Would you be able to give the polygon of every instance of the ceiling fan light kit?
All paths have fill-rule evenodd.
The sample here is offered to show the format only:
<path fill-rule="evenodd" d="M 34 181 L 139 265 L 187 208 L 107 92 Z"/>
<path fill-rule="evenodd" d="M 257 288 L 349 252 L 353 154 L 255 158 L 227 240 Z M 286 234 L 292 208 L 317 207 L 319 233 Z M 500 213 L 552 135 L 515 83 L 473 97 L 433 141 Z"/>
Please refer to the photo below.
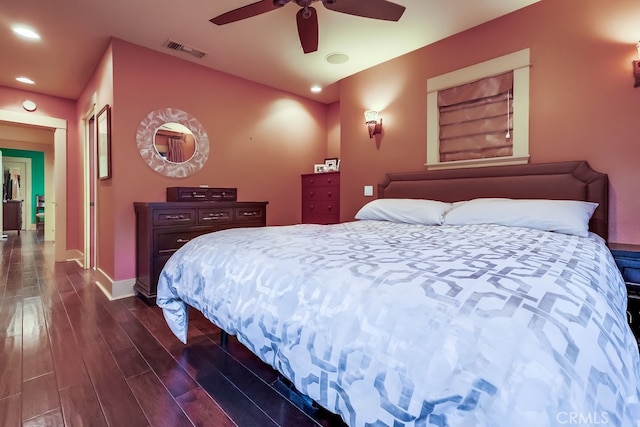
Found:
<path fill-rule="evenodd" d="M 392 21 L 398 21 L 405 11 L 405 7 L 386 0 L 369 0 L 365 2 L 361 0 L 264 0 L 229 11 L 213 18 L 209 21 L 217 25 L 223 25 L 249 18 L 280 8 L 293 1 L 301 8 L 296 15 L 299 38 L 304 54 L 318 51 L 318 25 L 317 12 L 310 4 L 321 1 L 324 7 L 329 10 L 346 14 L 373 19 Z"/>

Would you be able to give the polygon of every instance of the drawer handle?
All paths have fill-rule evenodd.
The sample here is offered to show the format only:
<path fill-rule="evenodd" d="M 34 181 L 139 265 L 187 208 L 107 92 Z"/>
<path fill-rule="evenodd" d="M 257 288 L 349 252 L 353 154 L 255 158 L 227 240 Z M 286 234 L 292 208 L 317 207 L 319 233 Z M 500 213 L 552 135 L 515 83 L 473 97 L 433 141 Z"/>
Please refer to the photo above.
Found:
<path fill-rule="evenodd" d="M 172 253 L 177 251 L 177 249 L 168 249 L 164 250 L 159 250 L 159 253 L 162 254 L 168 253 Z"/>
<path fill-rule="evenodd" d="M 189 218 L 187 218 L 183 215 L 167 215 L 166 214 L 165 219 L 170 220 L 189 220 Z"/>
<path fill-rule="evenodd" d="M 206 198 L 206 195 L 195 193 L 197 192 L 193 192 L 192 195 L 193 198 Z"/>
<path fill-rule="evenodd" d="M 192 239 L 188 239 L 178 238 L 176 241 L 176 243 L 186 243 L 190 241 Z"/>
<path fill-rule="evenodd" d="M 245 212 L 247 211 L 243 212 L 242 211 L 242 216 L 255 216 L 259 214 L 257 211 Z"/>
<path fill-rule="evenodd" d="M 310 196 L 314 196 L 315 193 L 312 191 L 310 192 L 309 193 Z"/>
<path fill-rule="evenodd" d="M 222 213 L 211 213 L 207 215 L 209 216 L 203 217 L 204 222 L 205 221 L 212 220 L 217 220 L 223 218 L 224 214 Z"/>
<path fill-rule="evenodd" d="M 328 197 L 331 197 L 332 194 L 329 190 L 328 195 Z"/>

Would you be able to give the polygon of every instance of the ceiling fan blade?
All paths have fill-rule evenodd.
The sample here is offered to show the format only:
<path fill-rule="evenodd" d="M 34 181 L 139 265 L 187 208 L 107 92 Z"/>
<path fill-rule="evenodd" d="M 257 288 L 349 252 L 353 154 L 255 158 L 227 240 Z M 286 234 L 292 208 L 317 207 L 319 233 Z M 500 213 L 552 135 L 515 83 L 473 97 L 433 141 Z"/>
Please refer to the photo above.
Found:
<path fill-rule="evenodd" d="M 262 14 L 281 7 L 292 0 L 290 0 L 274 2 L 273 0 L 264 0 L 232 10 L 211 19 L 210 22 L 218 25 L 222 25 L 234 22 L 255 16 Z"/>
<path fill-rule="evenodd" d="M 301 8 L 297 13 L 296 18 L 299 36 L 302 47 L 305 54 L 317 51 L 318 47 L 318 23 L 316 10 L 312 7 Z"/>
<path fill-rule="evenodd" d="M 369 0 L 365 1 L 359 0 L 322 0 L 323 5 L 328 9 L 334 11 L 352 15 L 375 19 L 393 21 L 398 21 L 405 11 L 405 7 L 386 0 Z"/>

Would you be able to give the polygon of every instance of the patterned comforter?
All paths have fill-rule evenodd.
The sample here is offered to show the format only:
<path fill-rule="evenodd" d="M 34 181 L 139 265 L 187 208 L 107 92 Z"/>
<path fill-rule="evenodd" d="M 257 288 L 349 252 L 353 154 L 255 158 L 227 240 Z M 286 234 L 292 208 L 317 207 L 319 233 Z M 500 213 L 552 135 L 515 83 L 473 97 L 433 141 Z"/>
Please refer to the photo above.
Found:
<path fill-rule="evenodd" d="M 332 412 L 339 413 L 349 425 L 426 426 L 536 426 L 581 425 L 640 426 L 640 362 L 637 345 L 626 321 L 626 288 L 604 241 L 595 235 L 585 238 L 516 227 L 486 225 L 426 226 L 376 221 L 360 221 L 328 226 L 304 225 L 225 230 L 202 236 L 186 244 L 167 263 L 159 280 L 157 300 L 172 331 L 185 343 L 188 318 L 185 303 L 193 306 L 293 382 L 296 388 Z"/>

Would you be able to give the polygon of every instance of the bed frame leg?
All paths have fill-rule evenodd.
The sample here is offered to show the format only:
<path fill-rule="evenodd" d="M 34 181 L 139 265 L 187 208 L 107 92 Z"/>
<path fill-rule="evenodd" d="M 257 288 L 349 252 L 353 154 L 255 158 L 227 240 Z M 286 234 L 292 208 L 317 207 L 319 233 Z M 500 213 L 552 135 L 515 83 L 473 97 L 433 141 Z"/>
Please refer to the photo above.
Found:
<path fill-rule="evenodd" d="M 228 341 L 228 333 L 224 332 L 226 331 L 221 331 L 220 344 L 223 347 L 227 345 Z"/>

